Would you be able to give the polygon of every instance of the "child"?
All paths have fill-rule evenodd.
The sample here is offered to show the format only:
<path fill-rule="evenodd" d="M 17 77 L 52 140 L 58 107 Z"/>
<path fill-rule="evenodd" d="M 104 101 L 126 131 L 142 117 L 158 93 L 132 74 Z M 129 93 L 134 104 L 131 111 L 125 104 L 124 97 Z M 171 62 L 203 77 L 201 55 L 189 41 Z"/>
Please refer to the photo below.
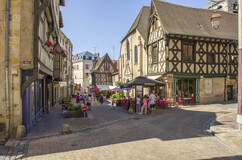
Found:
<path fill-rule="evenodd" d="M 139 94 L 136 99 L 136 112 L 139 112 L 140 110 L 140 99 L 141 101 Z"/>
<path fill-rule="evenodd" d="M 144 96 L 143 102 L 143 106 L 142 106 L 140 114 L 142 115 L 143 114 L 143 110 L 145 107 L 145 114 L 147 114 L 147 109 L 148 101 L 147 96 Z"/>

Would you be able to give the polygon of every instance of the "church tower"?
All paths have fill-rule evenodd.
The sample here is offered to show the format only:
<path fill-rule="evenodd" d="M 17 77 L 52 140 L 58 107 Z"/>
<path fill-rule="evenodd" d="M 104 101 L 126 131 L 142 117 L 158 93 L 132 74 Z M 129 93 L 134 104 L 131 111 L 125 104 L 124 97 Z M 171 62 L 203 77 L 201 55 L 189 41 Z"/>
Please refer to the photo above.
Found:
<path fill-rule="evenodd" d="M 236 13 L 237 15 L 238 11 L 238 0 L 207 0 L 205 7 L 205 8 L 213 10 L 220 10 L 232 13 Z"/>

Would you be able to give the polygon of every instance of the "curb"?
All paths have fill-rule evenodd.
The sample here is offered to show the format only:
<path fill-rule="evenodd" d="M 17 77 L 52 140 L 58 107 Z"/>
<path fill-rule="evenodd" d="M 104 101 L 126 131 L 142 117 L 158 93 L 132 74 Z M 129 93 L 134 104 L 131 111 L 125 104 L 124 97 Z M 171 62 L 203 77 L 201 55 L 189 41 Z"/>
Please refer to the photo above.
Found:
<path fill-rule="evenodd" d="M 225 141 L 227 140 L 222 140 L 218 135 L 220 134 L 215 134 L 217 133 L 213 130 L 213 126 L 216 120 L 223 117 L 230 115 L 228 114 L 233 114 L 231 113 L 218 117 L 213 117 L 209 119 L 209 120 L 204 123 L 203 127 L 203 131 L 206 136 L 210 138 L 212 138 L 212 137 L 218 142 L 232 152 L 233 152 L 240 155 L 241 153 L 242 152 L 237 149 L 231 146 L 233 145 L 229 144 L 228 145 Z"/>

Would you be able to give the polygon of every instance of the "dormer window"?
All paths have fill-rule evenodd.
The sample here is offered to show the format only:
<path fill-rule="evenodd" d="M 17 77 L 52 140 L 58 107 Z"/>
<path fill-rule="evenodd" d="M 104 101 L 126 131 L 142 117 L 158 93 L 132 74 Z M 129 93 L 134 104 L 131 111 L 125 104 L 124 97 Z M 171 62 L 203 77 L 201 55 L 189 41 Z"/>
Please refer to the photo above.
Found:
<path fill-rule="evenodd" d="M 92 60 L 92 57 L 90 55 L 88 59 L 91 60 Z"/>
<path fill-rule="evenodd" d="M 83 60 L 86 60 L 86 56 L 83 56 Z"/>

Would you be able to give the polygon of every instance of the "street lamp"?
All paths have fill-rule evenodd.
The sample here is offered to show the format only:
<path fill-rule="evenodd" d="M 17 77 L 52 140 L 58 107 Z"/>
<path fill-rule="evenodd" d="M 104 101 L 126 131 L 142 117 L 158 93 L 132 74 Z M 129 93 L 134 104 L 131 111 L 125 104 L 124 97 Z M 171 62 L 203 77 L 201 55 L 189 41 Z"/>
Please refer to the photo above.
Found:
<path fill-rule="evenodd" d="M 215 11 L 212 16 L 210 20 L 212 24 L 212 26 L 216 31 L 218 29 L 220 24 L 221 16 L 219 13 L 220 12 Z"/>

